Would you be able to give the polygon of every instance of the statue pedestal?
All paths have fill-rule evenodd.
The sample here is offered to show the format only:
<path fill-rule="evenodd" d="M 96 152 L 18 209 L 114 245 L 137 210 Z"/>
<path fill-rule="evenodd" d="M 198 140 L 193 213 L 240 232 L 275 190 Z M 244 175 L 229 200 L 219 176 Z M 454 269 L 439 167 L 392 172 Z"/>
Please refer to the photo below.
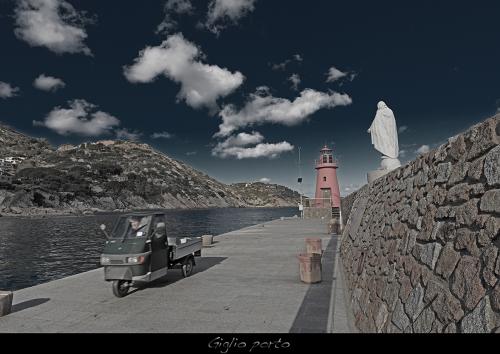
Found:
<path fill-rule="evenodd" d="M 368 183 L 370 183 L 381 177 L 386 174 L 400 167 L 401 165 L 399 159 L 395 158 L 391 158 L 386 156 L 382 156 L 381 168 L 378 169 L 373 171 L 368 172 L 367 177 Z"/>
<path fill-rule="evenodd" d="M 383 156 L 382 159 L 381 165 L 381 169 L 391 171 L 400 167 L 401 166 L 401 162 L 396 158 L 390 158 L 386 156 Z"/>
<path fill-rule="evenodd" d="M 383 170 L 380 169 L 376 170 L 368 172 L 367 177 L 368 183 L 372 183 L 372 182 L 390 172 L 390 170 Z"/>

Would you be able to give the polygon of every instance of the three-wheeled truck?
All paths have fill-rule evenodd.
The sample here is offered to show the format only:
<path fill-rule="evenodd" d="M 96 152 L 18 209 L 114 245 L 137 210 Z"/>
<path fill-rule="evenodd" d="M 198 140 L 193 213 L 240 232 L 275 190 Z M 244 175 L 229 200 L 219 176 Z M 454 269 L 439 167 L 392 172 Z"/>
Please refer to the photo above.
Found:
<path fill-rule="evenodd" d="M 165 214 L 160 212 L 153 213 L 136 213 L 126 214 L 119 217 L 110 233 L 106 232 L 106 228 L 103 223 L 100 227 L 107 239 L 100 261 L 104 268 L 104 276 L 106 281 L 111 281 L 114 296 L 123 297 L 128 293 L 130 287 L 138 287 L 167 275 L 167 270 L 173 268 L 181 268 L 184 277 L 190 276 L 195 265 L 195 256 L 201 256 L 202 241 L 200 237 L 172 237 L 167 235 Z"/>

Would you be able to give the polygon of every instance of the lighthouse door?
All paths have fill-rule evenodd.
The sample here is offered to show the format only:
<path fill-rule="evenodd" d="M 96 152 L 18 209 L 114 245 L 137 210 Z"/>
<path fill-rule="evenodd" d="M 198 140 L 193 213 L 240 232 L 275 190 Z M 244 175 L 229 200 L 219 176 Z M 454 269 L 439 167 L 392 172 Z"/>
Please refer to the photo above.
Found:
<path fill-rule="evenodd" d="M 323 188 L 321 189 L 322 195 L 322 203 L 323 207 L 327 207 L 331 206 L 331 189 L 329 188 Z"/>

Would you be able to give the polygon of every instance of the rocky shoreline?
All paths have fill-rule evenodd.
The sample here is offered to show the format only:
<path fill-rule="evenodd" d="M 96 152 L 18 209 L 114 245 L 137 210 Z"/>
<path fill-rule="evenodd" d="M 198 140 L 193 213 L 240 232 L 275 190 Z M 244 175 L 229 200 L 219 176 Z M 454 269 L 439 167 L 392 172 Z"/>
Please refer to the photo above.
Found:
<path fill-rule="evenodd" d="M 63 210 L 65 209 L 42 208 L 30 208 L 24 209 L 13 207 L 10 212 L 6 211 L 0 212 L 0 217 L 38 218 L 65 216 L 90 216 L 104 214 L 118 214 L 151 210 L 193 210 L 214 209 L 235 208 L 230 206 L 228 207 L 215 207 L 183 208 L 164 208 L 142 209 L 122 209 L 108 210 L 96 208 L 84 209 L 71 209 Z M 246 206 L 244 207 L 237 207 L 239 208 L 250 209 L 273 208 L 289 208 L 293 206 Z"/>

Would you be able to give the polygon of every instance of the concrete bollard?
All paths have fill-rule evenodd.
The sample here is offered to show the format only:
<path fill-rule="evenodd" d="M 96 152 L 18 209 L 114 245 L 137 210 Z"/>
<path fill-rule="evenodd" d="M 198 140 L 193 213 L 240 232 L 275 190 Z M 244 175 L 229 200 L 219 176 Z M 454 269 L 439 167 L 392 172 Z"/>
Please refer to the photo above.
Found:
<path fill-rule="evenodd" d="M 5 316 L 11 313 L 12 307 L 13 296 L 13 292 L 9 291 L 0 291 L 0 317 Z"/>
<path fill-rule="evenodd" d="M 213 241 L 213 235 L 203 235 L 202 238 L 202 246 L 205 247 L 212 245 Z"/>
<path fill-rule="evenodd" d="M 300 278 L 302 282 L 310 284 L 313 283 L 317 283 L 322 281 L 321 270 L 321 255 L 313 253 L 309 253 L 305 254 L 298 254 L 299 262 L 299 266 Z"/>
<path fill-rule="evenodd" d="M 323 252 L 322 247 L 322 242 L 321 238 L 306 238 L 306 253 L 318 254 L 321 256 Z"/>

